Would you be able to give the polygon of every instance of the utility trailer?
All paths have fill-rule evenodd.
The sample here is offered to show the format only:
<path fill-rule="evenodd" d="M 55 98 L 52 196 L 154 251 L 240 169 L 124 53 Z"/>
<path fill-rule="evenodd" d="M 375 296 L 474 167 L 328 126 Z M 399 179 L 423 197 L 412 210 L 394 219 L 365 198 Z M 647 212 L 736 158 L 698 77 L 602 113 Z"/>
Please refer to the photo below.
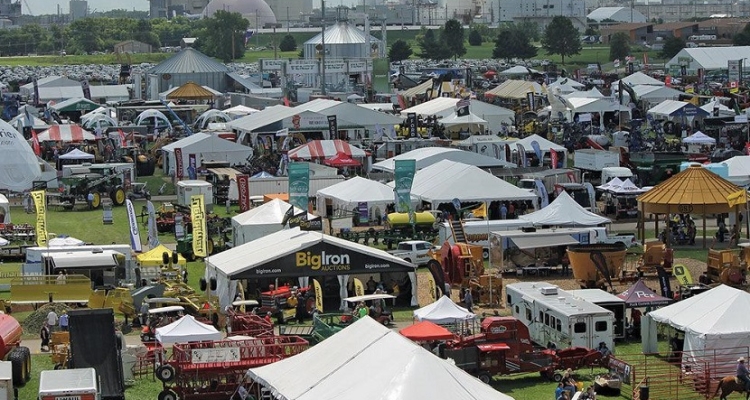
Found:
<path fill-rule="evenodd" d="M 171 356 L 156 369 L 156 376 L 163 384 L 163 389 L 158 396 L 158 400 L 225 400 L 230 398 L 243 379 L 248 369 L 263 366 L 299 354 L 308 348 L 309 342 L 297 336 L 269 336 L 247 339 L 178 343 L 173 346 Z"/>

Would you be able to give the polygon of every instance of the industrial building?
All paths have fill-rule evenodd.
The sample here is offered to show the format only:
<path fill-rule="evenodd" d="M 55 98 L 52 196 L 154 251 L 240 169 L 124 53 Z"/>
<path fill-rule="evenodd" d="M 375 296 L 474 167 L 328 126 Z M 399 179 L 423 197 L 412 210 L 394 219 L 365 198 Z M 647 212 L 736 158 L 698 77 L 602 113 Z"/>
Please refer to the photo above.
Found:
<path fill-rule="evenodd" d="M 184 15 L 188 14 L 193 15 L 197 15 L 201 14 L 210 1 L 208 0 L 149 0 L 149 14 L 150 18 L 171 18 L 177 15 Z"/>
<path fill-rule="evenodd" d="M 270 6 L 263 0 L 211 0 L 202 12 L 203 17 L 212 17 L 215 12 L 220 10 L 240 13 L 244 18 L 248 20 L 250 28 L 258 29 L 277 24 L 276 16 Z"/>

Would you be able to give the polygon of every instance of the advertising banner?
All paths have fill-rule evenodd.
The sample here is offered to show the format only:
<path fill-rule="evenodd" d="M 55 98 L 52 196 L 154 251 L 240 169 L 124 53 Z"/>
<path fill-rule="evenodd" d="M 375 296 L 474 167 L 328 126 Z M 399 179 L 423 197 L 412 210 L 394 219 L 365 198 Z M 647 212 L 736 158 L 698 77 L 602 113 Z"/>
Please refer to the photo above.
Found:
<path fill-rule="evenodd" d="M 37 244 L 39 247 L 43 247 L 47 246 L 48 240 L 46 221 L 46 196 L 45 191 L 42 190 L 38 191 L 32 191 L 31 196 L 35 204 L 36 216 L 36 230 Z"/>
<path fill-rule="evenodd" d="M 175 177 L 179 180 L 183 179 L 184 175 L 183 166 L 182 149 L 180 148 L 175 148 L 174 150 L 175 164 Z"/>
<path fill-rule="evenodd" d="M 249 210 L 250 208 L 249 175 L 241 174 L 237 175 L 238 191 L 238 200 L 241 213 Z"/>
<path fill-rule="evenodd" d="M 190 206 L 191 210 L 191 217 L 193 228 L 192 237 L 193 235 L 193 254 L 198 257 L 206 257 L 208 254 L 207 247 L 207 234 L 205 213 L 204 194 L 191 196 L 191 202 Z"/>
<path fill-rule="evenodd" d="M 518 160 L 519 162 L 521 167 L 528 167 L 528 159 L 525 148 L 522 144 L 518 143 L 517 142 Z"/>
<path fill-rule="evenodd" d="M 320 284 L 319 281 L 314 279 L 313 282 L 315 293 L 315 306 L 317 310 L 319 313 L 323 313 L 323 292 Z"/>
<path fill-rule="evenodd" d="M 359 220 L 360 224 L 367 224 L 369 221 L 369 212 L 368 203 L 366 202 L 358 202 L 358 206 L 357 208 L 359 215 Z"/>
<path fill-rule="evenodd" d="M 336 115 L 329 115 L 331 116 L 327 116 L 328 127 L 329 133 L 329 138 L 332 140 L 338 139 L 338 132 L 337 119 Z"/>
<path fill-rule="evenodd" d="M 395 163 L 395 187 L 394 185 L 396 208 L 397 212 L 411 212 L 411 189 L 416 169 L 416 160 L 396 160 Z"/>
<path fill-rule="evenodd" d="M 261 67 L 263 71 L 280 71 L 284 69 L 285 60 L 269 59 L 262 59 L 261 62 Z"/>
<path fill-rule="evenodd" d="M 288 168 L 288 173 L 289 201 L 291 205 L 304 210 L 308 210 L 309 188 L 309 163 L 291 163 Z"/>
<path fill-rule="evenodd" d="M 365 294 L 364 290 L 364 286 L 362 282 L 358 278 L 354 278 L 353 280 L 354 284 L 354 295 L 357 296 L 362 296 Z"/>
<path fill-rule="evenodd" d="M 88 79 L 84 79 L 81 84 L 83 93 L 85 98 L 89 100 L 91 100 L 91 96 L 90 85 Z"/>
<path fill-rule="evenodd" d="M 557 169 L 558 165 L 558 154 L 556 150 L 550 150 L 551 168 L 553 169 Z"/>
<path fill-rule="evenodd" d="M 305 231 L 323 231 L 322 222 L 322 217 L 318 216 L 318 217 L 312 219 L 308 219 L 305 212 L 305 219 L 300 221 L 299 226 L 300 230 Z"/>
<path fill-rule="evenodd" d="M 191 152 L 188 156 L 188 168 L 187 166 L 188 177 L 191 181 L 197 179 L 197 165 L 196 154 L 192 153 Z"/>
<path fill-rule="evenodd" d="M 148 219 L 148 241 L 149 247 L 153 249 L 153 248 L 157 247 L 160 243 L 158 236 L 158 233 L 155 214 L 156 214 L 154 205 L 151 201 L 147 201 Z"/>
<path fill-rule="evenodd" d="M 128 218 L 131 249 L 136 252 L 142 252 L 142 245 L 140 239 L 139 233 L 139 229 L 135 213 L 134 207 L 130 199 L 126 199 L 126 209 Z"/>
<path fill-rule="evenodd" d="M 416 113 L 408 113 L 407 116 L 407 123 L 408 127 L 409 135 L 410 138 L 414 138 L 418 137 L 418 124 L 417 117 Z"/>

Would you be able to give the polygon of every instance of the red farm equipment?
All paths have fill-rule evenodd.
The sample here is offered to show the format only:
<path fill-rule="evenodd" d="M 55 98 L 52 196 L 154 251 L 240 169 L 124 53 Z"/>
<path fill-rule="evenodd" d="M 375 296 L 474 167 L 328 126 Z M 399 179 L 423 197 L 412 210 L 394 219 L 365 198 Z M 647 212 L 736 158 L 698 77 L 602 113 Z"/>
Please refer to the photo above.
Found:
<path fill-rule="evenodd" d="M 158 396 L 158 400 L 224 400 L 230 398 L 244 377 L 248 369 L 265 365 L 296 355 L 307 349 L 310 343 L 297 336 L 270 336 L 247 339 L 197 342 L 174 344 L 170 358 L 156 368 L 156 376 L 163 384 L 163 389 Z"/>

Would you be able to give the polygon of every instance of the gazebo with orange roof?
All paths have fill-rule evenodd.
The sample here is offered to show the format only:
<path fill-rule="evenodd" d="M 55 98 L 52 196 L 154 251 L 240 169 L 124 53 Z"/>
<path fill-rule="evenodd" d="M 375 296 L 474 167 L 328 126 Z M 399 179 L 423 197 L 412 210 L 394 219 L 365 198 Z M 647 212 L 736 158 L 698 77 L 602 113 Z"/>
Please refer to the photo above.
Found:
<path fill-rule="evenodd" d="M 720 214 L 734 212 L 737 216 L 741 210 L 747 210 L 747 193 L 744 189 L 733 184 L 705 168 L 699 165 L 691 165 L 686 169 L 641 195 L 637 199 L 640 213 L 639 220 L 639 233 L 642 241 L 645 245 L 645 230 L 644 217 L 647 213 L 652 214 L 701 214 L 703 218 L 703 246 L 705 249 L 706 237 L 706 214 Z M 659 233 L 659 219 L 658 216 L 655 220 L 655 232 Z"/>
<path fill-rule="evenodd" d="M 189 81 L 171 92 L 166 97 L 171 100 L 210 100 L 214 98 L 214 93 L 199 85 L 191 81 Z"/>

